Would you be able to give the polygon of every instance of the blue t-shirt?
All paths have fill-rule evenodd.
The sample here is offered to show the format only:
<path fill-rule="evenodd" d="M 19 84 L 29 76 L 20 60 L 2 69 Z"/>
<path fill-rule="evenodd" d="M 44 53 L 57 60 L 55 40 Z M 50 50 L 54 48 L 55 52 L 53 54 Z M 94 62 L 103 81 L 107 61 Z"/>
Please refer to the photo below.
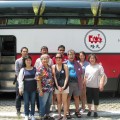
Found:
<path fill-rule="evenodd" d="M 78 82 L 77 75 L 77 74 L 74 68 L 74 62 L 72 62 L 68 61 L 67 64 L 69 71 L 69 82 Z"/>

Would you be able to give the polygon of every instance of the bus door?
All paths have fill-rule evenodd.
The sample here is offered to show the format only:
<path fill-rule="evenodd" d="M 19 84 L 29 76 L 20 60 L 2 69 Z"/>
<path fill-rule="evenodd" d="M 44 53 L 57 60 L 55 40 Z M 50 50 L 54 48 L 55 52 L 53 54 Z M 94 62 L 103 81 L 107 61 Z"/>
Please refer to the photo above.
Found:
<path fill-rule="evenodd" d="M 16 38 L 14 36 L 10 35 L 0 35 L 0 92 L 14 92 L 15 90 L 15 85 L 14 87 L 13 82 L 15 75 L 15 71 L 14 73 L 15 69 L 14 71 L 15 65 L 14 66 L 15 62 L 16 48 Z"/>

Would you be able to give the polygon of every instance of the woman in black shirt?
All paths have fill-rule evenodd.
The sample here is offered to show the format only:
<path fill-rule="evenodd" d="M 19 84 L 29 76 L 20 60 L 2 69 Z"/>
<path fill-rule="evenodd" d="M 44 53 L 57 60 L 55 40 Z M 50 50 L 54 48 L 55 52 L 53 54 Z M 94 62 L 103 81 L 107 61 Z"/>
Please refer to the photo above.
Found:
<path fill-rule="evenodd" d="M 64 108 L 64 115 L 62 120 L 66 120 L 67 106 L 67 97 L 69 92 L 68 79 L 69 74 L 67 65 L 62 63 L 62 55 L 59 53 L 57 53 L 55 57 L 56 61 L 56 64 L 52 66 L 53 74 L 55 82 L 55 93 L 57 96 L 58 113 L 59 115 L 58 120 L 62 118 L 61 115 L 61 105 L 63 102 Z"/>

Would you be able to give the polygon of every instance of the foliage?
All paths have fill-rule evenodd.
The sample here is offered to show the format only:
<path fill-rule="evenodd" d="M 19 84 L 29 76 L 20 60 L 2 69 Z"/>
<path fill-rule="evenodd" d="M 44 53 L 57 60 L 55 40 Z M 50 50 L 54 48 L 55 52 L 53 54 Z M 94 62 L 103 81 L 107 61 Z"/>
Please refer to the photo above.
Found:
<path fill-rule="evenodd" d="M 34 19 L 8 19 L 8 23 L 6 24 L 12 25 L 19 24 L 19 25 L 23 24 L 27 24 L 25 25 L 30 24 L 34 24 Z"/>

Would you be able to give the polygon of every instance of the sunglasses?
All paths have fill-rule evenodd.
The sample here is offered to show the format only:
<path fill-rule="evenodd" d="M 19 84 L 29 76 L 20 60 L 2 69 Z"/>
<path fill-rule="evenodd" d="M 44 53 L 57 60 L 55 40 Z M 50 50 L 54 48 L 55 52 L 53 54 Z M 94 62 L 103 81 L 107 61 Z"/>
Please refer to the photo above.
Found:
<path fill-rule="evenodd" d="M 61 51 L 66 51 L 64 50 L 58 50 Z"/>
<path fill-rule="evenodd" d="M 62 57 L 54 57 L 57 59 L 62 59 Z"/>

